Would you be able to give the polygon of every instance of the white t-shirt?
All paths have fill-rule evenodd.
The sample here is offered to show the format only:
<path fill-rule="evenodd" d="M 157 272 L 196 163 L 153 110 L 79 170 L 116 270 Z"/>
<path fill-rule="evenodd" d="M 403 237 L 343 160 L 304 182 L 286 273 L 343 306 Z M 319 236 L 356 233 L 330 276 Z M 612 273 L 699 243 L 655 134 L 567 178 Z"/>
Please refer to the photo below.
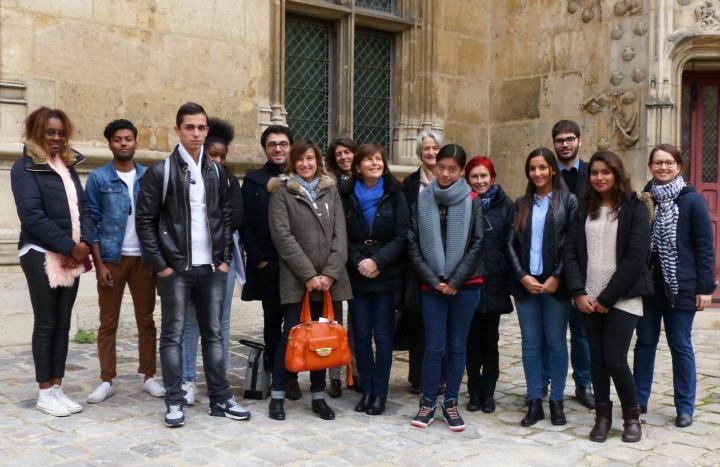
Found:
<path fill-rule="evenodd" d="M 195 266 L 212 264 L 212 256 L 210 235 L 206 212 L 205 193 L 204 182 L 201 171 L 203 156 L 203 148 L 201 147 L 197 165 L 192 157 L 182 145 L 178 143 L 178 151 L 184 161 L 188 164 L 189 174 L 189 194 L 191 225 L 191 249 L 192 265 Z"/>
<path fill-rule="evenodd" d="M 136 176 L 136 169 L 134 168 L 128 172 L 123 172 L 117 171 L 118 175 L 127 187 L 131 206 L 127 221 L 122 247 L 121 252 L 122 256 L 141 256 L 141 251 L 139 239 L 138 239 L 135 226 L 135 212 L 134 187 Z"/>

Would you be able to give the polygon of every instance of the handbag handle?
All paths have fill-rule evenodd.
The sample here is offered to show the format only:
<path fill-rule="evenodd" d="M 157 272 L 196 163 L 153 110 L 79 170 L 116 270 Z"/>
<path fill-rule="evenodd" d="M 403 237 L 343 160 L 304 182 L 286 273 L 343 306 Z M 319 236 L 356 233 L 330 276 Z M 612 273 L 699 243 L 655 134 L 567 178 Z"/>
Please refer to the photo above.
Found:
<path fill-rule="evenodd" d="M 323 293 L 323 317 L 327 319 L 331 322 L 335 321 L 334 311 L 332 298 L 328 290 Z M 311 322 L 310 301 L 310 291 L 306 290 L 301 304 L 300 315 L 300 323 Z"/>

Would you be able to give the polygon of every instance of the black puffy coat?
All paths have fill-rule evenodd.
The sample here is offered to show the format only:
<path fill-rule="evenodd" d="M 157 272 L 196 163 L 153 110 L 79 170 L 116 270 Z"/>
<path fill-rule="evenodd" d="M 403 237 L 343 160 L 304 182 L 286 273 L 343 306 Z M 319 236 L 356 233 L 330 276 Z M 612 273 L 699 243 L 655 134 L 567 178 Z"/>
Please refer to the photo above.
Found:
<path fill-rule="evenodd" d="M 612 308 L 619 299 L 651 295 L 654 291 L 647 263 L 647 259 L 650 247 L 650 228 L 648 212 L 646 207 L 633 192 L 621 207 L 618 216 L 616 247 L 616 270 L 605 289 L 595 299 L 606 308 Z M 567 289 L 573 297 L 587 294 L 585 288 L 588 259 L 585 225 L 588 213 L 583 209 L 579 209 L 573 218 L 564 250 L 564 273 Z"/>
<path fill-rule="evenodd" d="M 551 276 L 555 277 L 561 283 L 554 295 L 560 298 L 567 298 L 567 291 L 564 285 L 563 276 L 563 250 L 571 221 L 578 207 L 577 198 L 571 193 L 564 191 L 553 191 L 552 200 L 545 218 L 542 251 L 543 273 L 538 279 L 542 283 Z M 531 295 L 519 281 L 523 277 L 530 274 L 529 269 L 533 207 L 528 212 L 528 220 L 525 230 L 521 231 L 513 227 L 508 233 L 506 246 L 515 280 L 512 287 L 514 297 L 519 298 L 524 298 Z M 525 202 L 523 196 L 516 200 L 513 209 L 513 225 L 520 209 L 521 204 Z"/>
<path fill-rule="evenodd" d="M 513 311 L 513 306 L 510 299 L 512 278 L 510 263 L 505 247 L 506 240 L 508 233 L 512 228 L 513 210 L 513 202 L 505 193 L 499 185 L 498 190 L 493 197 L 488 206 L 483 209 L 484 219 L 484 241 L 485 245 L 484 264 L 485 273 L 482 297 L 477 311 L 481 313 L 509 313 Z"/>
<path fill-rule="evenodd" d="M 25 146 L 23 156 L 14 163 L 11 172 L 11 186 L 21 227 L 18 247 L 31 243 L 53 252 L 68 255 L 75 245 L 72 236 L 72 224 L 67 196 L 62 179 L 47 163 L 32 155 Z M 91 245 L 93 241 L 92 219 L 89 214 L 89 208 L 75 166 L 83 162 L 86 158 L 75 151 L 76 162 L 69 169 L 76 189 L 79 207 L 81 234 L 80 239 Z"/>
<path fill-rule="evenodd" d="M 340 192 L 346 218 L 346 225 L 348 241 L 348 258 L 347 267 L 353 292 L 395 292 L 399 286 L 405 267 L 407 246 L 406 246 L 409 221 L 409 209 L 398 180 L 390 174 L 384 174 L 384 193 L 377 206 L 372 228 L 367 225 L 354 192 L 356 183 L 363 183 L 354 176 L 342 184 Z M 375 279 L 368 279 L 357 271 L 359 262 L 367 258 L 373 259 L 381 272 Z"/>

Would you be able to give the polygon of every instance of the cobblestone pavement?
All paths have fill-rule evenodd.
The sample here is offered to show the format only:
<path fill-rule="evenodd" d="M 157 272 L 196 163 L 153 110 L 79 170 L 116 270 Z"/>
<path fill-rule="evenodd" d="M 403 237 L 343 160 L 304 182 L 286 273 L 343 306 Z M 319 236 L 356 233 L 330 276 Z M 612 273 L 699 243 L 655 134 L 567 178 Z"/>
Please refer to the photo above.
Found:
<path fill-rule="evenodd" d="M 276 465 L 398 464 L 415 466 L 447 464 L 472 465 L 720 465 L 720 355 L 717 351 L 718 331 L 696 331 L 695 338 L 699 377 L 695 423 L 682 431 L 673 425 L 671 364 L 664 340 L 659 351 L 654 389 L 641 443 L 621 443 L 620 434 L 622 422 L 616 409 L 614 427 L 606 444 L 591 443 L 587 438 L 594 416 L 571 398 L 572 382 L 568 383 L 566 409 L 568 425 L 558 427 L 545 420 L 530 428 L 520 427 L 525 389 L 520 353 L 520 337 L 515 314 L 503 317 L 501 327 L 501 375 L 497 390 L 498 410 L 492 415 L 462 411 L 468 428 L 462 433 L 451 433 L 441 421 L 424 430 L 411 427 L 408 422 L 417 410 L 417 398 L 406 391 L 406 352 L 396 352 L 386 415 L 374 417 L 352 411 L 359 395 L 346 389 L 341 399 L 328 399 L 338 414 L 335 421 L 322 421 L 310 412 L 307 375 L 301 375 L 302 400 L 286 402 L 287 420 L 281 423 L 267 418 L 267 401 L 244 401 L 254 413 L 250 422 L 238 422 L 208 416 L 204 386 L 200 390 L 200 403 L 188 408 L 185 428 L 167 429 L 161 423 L 165 405 L 141 390 L 140 377 L 136 374 L 136 343 L 128 335 L 118 340 L 119 377 L 115 380 L 116 394 L 101 404 L 87 406 L 83 401 L 98 382 L 98 366 L 95 345 L 71 344 L 64 388 L 68 394 L 85 405 L 83 413 L 61 418 L 47 416 L 34 409 L 36 393 L 30 345 L 0 347 L 0 464 L 4 466 L 59 465 L 76 466 L 99 465 Z M 233 311 L 233 341 L 261 336 L 259 306 L 237 302 Z M 232 347 L 230 380 L 235 394 L 241 394 L 246 349 L 236 343 Z"/>

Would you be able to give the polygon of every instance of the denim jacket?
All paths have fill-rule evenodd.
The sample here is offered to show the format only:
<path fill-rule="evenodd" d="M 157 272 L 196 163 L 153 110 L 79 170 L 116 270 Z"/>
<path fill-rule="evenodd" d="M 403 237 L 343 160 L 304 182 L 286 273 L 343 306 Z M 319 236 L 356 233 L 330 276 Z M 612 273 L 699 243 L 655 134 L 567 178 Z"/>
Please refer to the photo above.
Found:
<path fill-rule="evenodd" d="M 129 197 L 128 188 L 118 175 L 113 161 L 91 172 L 87 179 L 85 191 L 92 220 L 93 240 L 100 243 L 101 258 L 105 262 L 116 263 L 120 261 L 122 246 L 131 205 Z M 136 176 L 133 191 L 135 204 L 140 190 L 140 180 L 147 168 L 135 162 Z"/>

